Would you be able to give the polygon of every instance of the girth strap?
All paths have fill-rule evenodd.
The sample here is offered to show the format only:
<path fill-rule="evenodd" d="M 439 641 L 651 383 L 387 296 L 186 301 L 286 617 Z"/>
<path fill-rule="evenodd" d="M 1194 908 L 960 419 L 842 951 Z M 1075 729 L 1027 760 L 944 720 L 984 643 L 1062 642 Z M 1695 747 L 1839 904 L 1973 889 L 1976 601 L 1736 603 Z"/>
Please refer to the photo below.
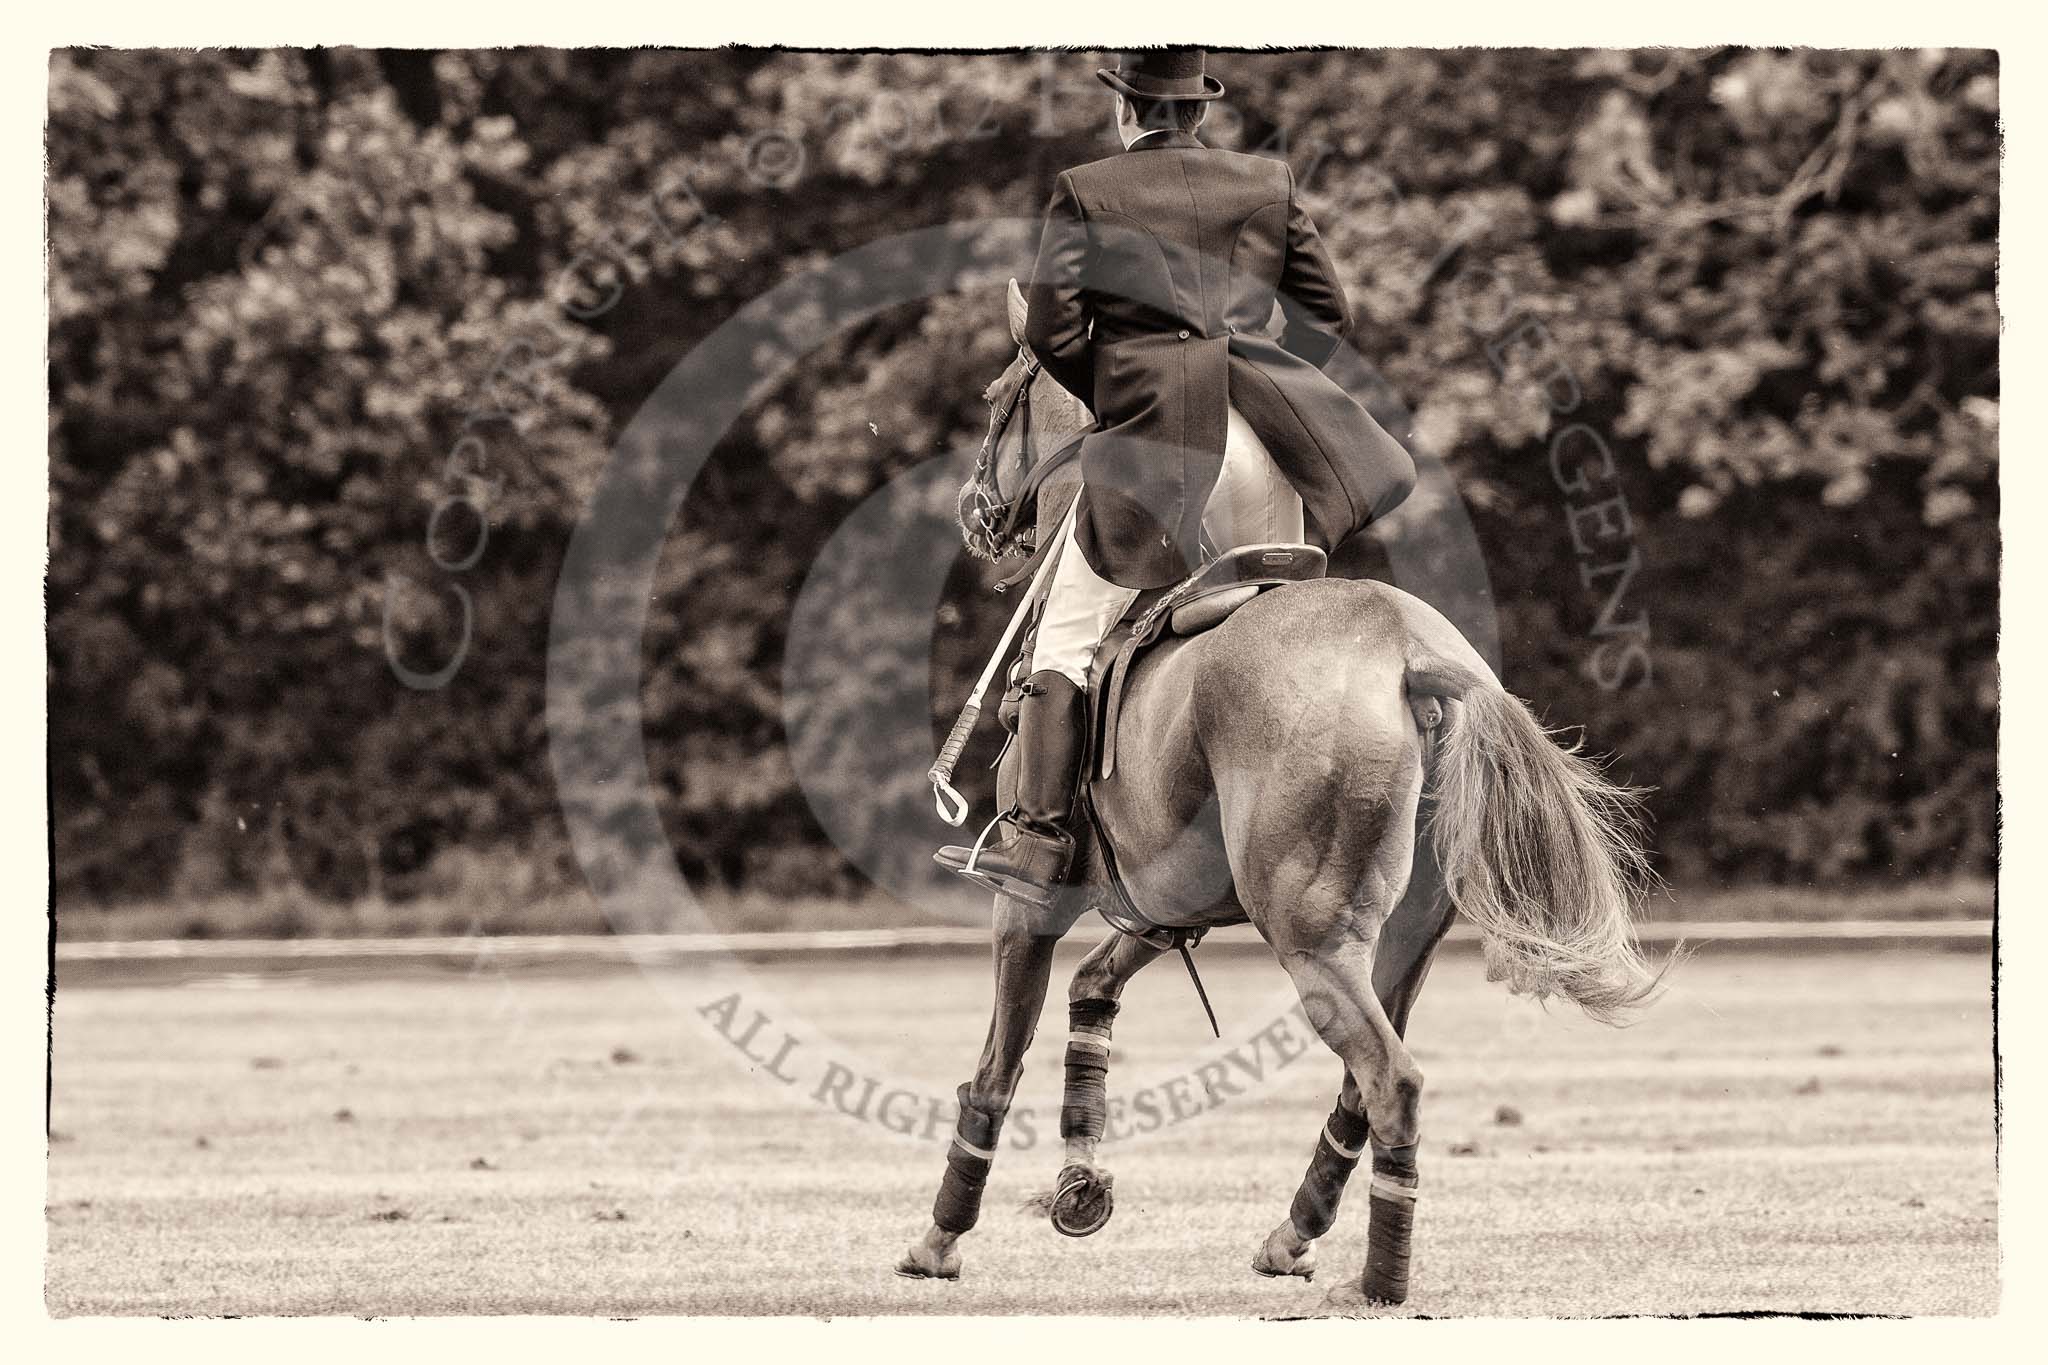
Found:
<path fill-rule="evenodd" d="M 1096 905 L 1096 910 L 1113 928 L 1161 950 L 1178 950 L 1215 1036 L 1220 1039 L 1220 1027 L 1190 951 L 1199 944 L 1211 926 L 1167 926 L 1154 923 L 1138 909 L 1116 865 L 1115 854 L 1094 802 L 1090 783 L 1084 779 L 1078 799 L 1102 862 L 1108 902 Z"/>

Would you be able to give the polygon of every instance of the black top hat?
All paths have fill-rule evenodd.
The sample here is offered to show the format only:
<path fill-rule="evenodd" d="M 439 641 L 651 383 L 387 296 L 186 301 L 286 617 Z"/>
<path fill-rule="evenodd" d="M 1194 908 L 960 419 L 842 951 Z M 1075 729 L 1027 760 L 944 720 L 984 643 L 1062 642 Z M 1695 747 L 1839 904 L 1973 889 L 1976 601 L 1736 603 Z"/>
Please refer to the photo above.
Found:
<path fill-rule="evenodd" d="M 1098 79 L 1125 95 L 1138 98 L 1206 101 L 1221 97 L 1225 92 L 1224 85 L 1205 72 L 1206 52 L 1200 48 L 1164 48 L 1121 53 L 1119 70 L 1097 69 Z"/>

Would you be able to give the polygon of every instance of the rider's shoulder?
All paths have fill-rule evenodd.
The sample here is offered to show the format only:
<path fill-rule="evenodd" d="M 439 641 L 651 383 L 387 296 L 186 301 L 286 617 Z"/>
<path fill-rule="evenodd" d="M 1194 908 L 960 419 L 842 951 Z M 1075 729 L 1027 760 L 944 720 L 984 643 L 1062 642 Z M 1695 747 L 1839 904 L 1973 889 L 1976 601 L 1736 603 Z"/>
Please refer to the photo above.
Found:
<path fill-rule="evenodd" d="M 1198 149 L 1202 154 L 1199 160 L 1213 173 L 1221 173 L 1246 180 L 1271 181 L 1283 187 L 1288 183 L 1290 173 L 1288 163 L 1278 158 L 1204 145 Z M 1072 168 L 1064 174 L 1076 189 L 1084 192 L 1090 188 L 1115 186 L 1126 180 L 1132 172 L 1132 152 L 1122 151 Z"/>
<path fill-rule="evenodd" d="M 1094 183 L 1104 183 L 1115 177 L 1119 169 L 1128 174 L 1130 162 L 1125 159 L 1128 153 L 1118 153 L 1073 167 L 1065 173 L 1066 177 L 1078 186 Z"/>
<path fill-rule="evenodd" d="M 1284 188 L 1291 183 L 1291 168 L 1285 160 L 1268 155 L 1215 148 L 1211 164 L 1232 170 L 1246 179 L 1275 185 Z"/>
<path fill-rule="evenodd" d="M 1260 153 L 1246 152 L 1216 147 L 1205 147 L 1219 164 L 1230 164 L 1263 174 L 1284 174 L 1288 164 L 1284 159 Z"/>

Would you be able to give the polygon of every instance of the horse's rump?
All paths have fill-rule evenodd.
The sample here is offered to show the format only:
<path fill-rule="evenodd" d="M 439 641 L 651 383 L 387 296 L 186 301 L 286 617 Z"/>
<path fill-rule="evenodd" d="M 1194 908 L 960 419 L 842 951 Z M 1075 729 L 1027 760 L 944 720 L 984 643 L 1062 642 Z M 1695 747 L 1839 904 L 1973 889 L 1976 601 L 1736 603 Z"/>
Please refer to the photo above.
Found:
<path fill-rule="evenodd" d="M 1326 579 L 1271 589 L 1213 630 L 1140 659 L 1127 688 L 1115 778 L 1095 784 L 1097 806 L 1142 911 L 1192 924 L 1251 911 L 1236 882 L 1272 857 L 1249 836 L 1281 841 L 1297 875 L 1364 879 L 1381 824 L 1333 816 L 1336 803 L 1394 803 L 1393 820 L 1414 820 L 1415 795 L 1400 796 L 1417 764 L 1436 809 L 1427 832 L 1453 902 L 1485 935 L 1491 973 L 1519 993 L 1564 995 L 1598 1018 L 1611 1019 L 1646 997 L 1656 979 L 1634 949 L 1633 916 L 1649 878 L 1634 813 L 1635 794 L 1608 781 L 1592 762 L 1558 744 L 1440 613 L 1383 582 Z M 1431 728 L 1410 708 L 1418 696 L 1441 699 L 1440 723 Z"/>

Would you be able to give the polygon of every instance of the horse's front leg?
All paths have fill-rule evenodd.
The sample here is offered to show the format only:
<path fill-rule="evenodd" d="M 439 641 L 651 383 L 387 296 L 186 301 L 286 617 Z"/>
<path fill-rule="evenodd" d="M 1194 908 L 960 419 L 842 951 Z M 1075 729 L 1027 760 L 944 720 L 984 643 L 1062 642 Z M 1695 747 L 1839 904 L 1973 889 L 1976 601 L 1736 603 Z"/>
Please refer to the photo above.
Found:
<path fill-rule="evenodd" d="M 1131 977 L 1165 951 L 1131 935 L 1116 931 L 1089 953 L 1078 968 L 1069 991 L 1069 1031 L 1065 1056 L 1065 1085 L 1060 1123 L 1066 1154 L 1048 1210 L 1055 1230 L 1073 1237 L 1088 1236 L 1105 1226 L 1113 1210 L 1112 1178 L 1098 1163 L 1097 1151 L 1106 1127 L 1107 1081 L 1112 1023 L 1119 1009 L 1120 993 Z"/>
<path fill-rule="evenodd" d="M 1044 1003 L 1055 946 L 1081 912 L 1082 906 L 1036 907 L 1006 896 L 997 900 L 994 930 L 995 1000 L 988 1036 L 974 1078 L 959 1088 L 959 1115 L 933 1213 L 933 1225 L 898 1261 L 895 1272 L 906 1277 L 954 1279 L 960 1274 L 959 1238 L 977 1224 L 984 1189 L 1004 1121 L 1021 1077 L 1023 1061 Z"/>

